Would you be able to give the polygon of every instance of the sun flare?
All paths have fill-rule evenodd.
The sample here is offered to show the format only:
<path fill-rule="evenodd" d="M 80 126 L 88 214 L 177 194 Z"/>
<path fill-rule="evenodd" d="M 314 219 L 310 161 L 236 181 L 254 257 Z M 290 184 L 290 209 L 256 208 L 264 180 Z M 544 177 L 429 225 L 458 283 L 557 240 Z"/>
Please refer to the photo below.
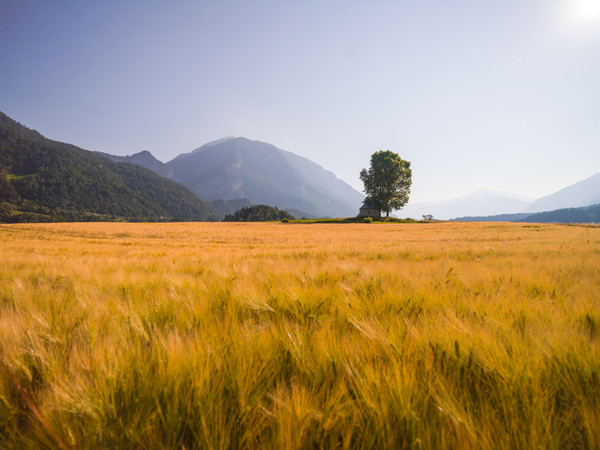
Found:
<path fill-rule="evenodd" d="M 569 17 L 569 21 L 574 24 L 586 26 L 600 25 L 600 0 L 573 0 L 570 4 Z"/>

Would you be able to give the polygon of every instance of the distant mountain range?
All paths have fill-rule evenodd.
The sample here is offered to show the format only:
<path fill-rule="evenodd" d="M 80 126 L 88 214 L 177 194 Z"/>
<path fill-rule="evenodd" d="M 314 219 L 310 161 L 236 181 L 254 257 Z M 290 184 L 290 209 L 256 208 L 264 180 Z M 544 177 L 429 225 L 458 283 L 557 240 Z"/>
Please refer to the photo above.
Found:
<path fill-rule="evenodd" d="M 552 194 L 543 197 L 533 202 L 522 211 L 526 212 L 538 212 L 577 207 L 589 206 L 600 203 L 600 172 L 590 177 L 560 190 Z"/>
<path fill-rule="evenodd" d="M 445 201 L 433 202 L 425 202 L 410 204 L 401 211 L 401 215 L 418 218 L 425 214 L 430 214 L 439 219 L 451 219 L 463 221 L 536 221 L 541 220 L 543 216 L 534 213 L 561 211 L 553 221 L 566 221 L 567 214 L 572 214 L 572 222 L 576 222 L 583 217 L 595 217 L 582 210 L 575 213 L 574 209 L 600 204 L 600 173 L 534 201 L 527 201 L 510 194 L 501 194 L 491 191 L 480 191 L 465 197 Z M 546 213 L 543 217 L 551 217 Z"/>
<path fill-rule="evenodd" d="M 240 138 L 225 138 L 205 145 L 187 154 L 182 154 L 165 165 L 146 150 L 126 157 L 87 151 L 68 144 L 52 141 L 0 113 L 0 221 L 87 220 L 138 220 L 215 220 L 254 204 L 265 204 L 289 211 L 297 217 L 335 217 L 356 215 L 364 196 L 330 172 L 309 160 L 266 143 Z"/>
<path fill-rule="evenodd" d="M 409 204 L 397 214 L 403 217 L 411 217 L 419 220 L 423 215 L 430 214 L 435 218 L 444 220 L 462 216 L 480 216 L 495 215 L 510 212 L 520 212 L 531 202 L 526 200 L 510 196 L 510 194 L 504 194 L 486 190 L 482 190 L 466 196 L 451 200 L 430 202 L 424 202 Z"/>
<path fill-rule="evenodd" d="M 542 223 L 600 223 L 600 204 L 596 204 L 590 206 L 574 208 L 565 208 L 549 211 L 534 213 L 526 213 L 506 214 L 502 215 L 461 217 L 453 220 L 458 221 L 481 222 L 519 222 Z"/>
<path fill-rule="evenodd" d="M 139 164 L 165 177 L 182 183 L 199 197 L 223 212 L 224 201 L 234 205 L 245 200 L 249 204 L 265 204 L 287 210 L 297 217 L 340 217 L 355 216 L 364 198 L 362 194 L 314 162 L 290 152 L 282 150 L 270 144 L 239 137 L 221 139 L 204 145 L 189 153 L 181 154 L 165 164 L 159 161 L 146 151 L 129 156 L 118 156 L 100 153 L 113 161 Z"/>
<path fill-rule="evenodd" d="M 522 222 L 545 223 L 600 223 L 600 204 L 596 204 L 590 206 L 575 208 L 564 208 L 556 210 L 535 213 L 515 221 Z"/>
<path fill-rule="evenodd" d="M 165 164 L 146 150 L 126 157 L 87 151 L 71 145 L 50 140 L 17 122 L 0 112 L 0 221 L 93 220 L 217 220 L 242 208 L 257 204 L 264 204 L 283 209 L 298 217 L 350 217 L 356 215 L 365 196 L 310 160 L 263 142 L 249 140 L 241 137 L 221 139 L 204 145 L 189 153 L 181 154 Z M 417 218 L 431 214 L 435 219 L 523 221 L 555 221 L 564 222 L 599 221 L 597 207 L 600 202 L 600 173 L 534 201 L 510 194 L 482 191 L 454 200 L 408 204 L 398 215 Z"/>

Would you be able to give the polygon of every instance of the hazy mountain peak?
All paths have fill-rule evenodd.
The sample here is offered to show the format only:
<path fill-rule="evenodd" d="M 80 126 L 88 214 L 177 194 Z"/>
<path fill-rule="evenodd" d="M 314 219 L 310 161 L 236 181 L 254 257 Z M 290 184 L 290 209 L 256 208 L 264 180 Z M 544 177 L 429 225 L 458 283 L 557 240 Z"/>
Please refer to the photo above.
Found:
<path fill-rule="evenodd" d="M 409 204 L 402 212 L 406 215 L 417 218 L 424 214 L 432 214 L 435 218 L 446 219 L 459 217 L 480 220 L 487 216 L 497 216 L 497 220 L 518 220 L 528 215 L 523 213 L 534 213 L 546 211 L 554 211 L 569 208 L 578 208 L 593 205 L 600 203 L 600 172 L 583 180 L 566 187 L 552 194 L 543 197 L 533 202 L 515 194 L 483 190 L 478 191 L 463 197 L 441 201 Z M 557 214 L 548 216 L 557 221 Z"/>
<path fill-rule="evenodd" d="M 441 201 L 437 201 L 410 203 L 403 209 L 401 215 L 407 217 L 419 218 L 423 215 L 430 214 L 439 219 L 449 219 L 457 217 L 474 216 L 486 216 L 518 211 L 522 210 L 530 202 L 519 199 L 510 194 L 506 194 L 490 190 L 480 190 L 462 197 Z"/>
<path fill-rule="evenodd" d="M 174 173 L 172 168 L 155 158 L 153 154 L 147 150 L 142 151 L 131 155 L 121 156 L 113 155 L 101 152 L 95 152 L 115 162 L 123 162 L 136 164 L 147 168 L 161 176 L 175 181 L 179 181 Z"/>
<path fill-rule="evenodd" d="M 555 210 L 563 208 L 569 208 L 587 206 L 600 203 L 600 173 L 596 173 L 590 177 L 566 187 L 552 194 L 543 197 L 537 200 L 527 207 L 523 212 L 538 212 Z"/>
<path fill-rule="evenodd" d="M 189 153 L 182 154 L 168 162 L 182 182 L 200 197 L 206 200 L 246 198 L 257 204 L 266 204 L 285 209 L 298 209 L 316 216 L 355 216 L 364 196 L 317 164 L 305 158 L 280 149 L 271 144 L 242 137 L 226 137 L 206 144 Z"/>
<path fill-rule="evenodd" d="M 153 154 L 147 150 L 143 150 L 143 151 L 136 153 L 126 157 L 132 160 L 141 160 L 149 162 L 162 164 L 159 160 L 155 158 Z"/>
<path fill-rule="evenodd" d="M 177 156 L 166 164 L 170 164 L 175 161 L 185 158 L 189 157 L 191 155 L 197 154 L 207 150 L 208 149 L 220 146 L 226 143 L 232 143 L 238 141 L 238 142 L 249 141 L 245 138 L 243 138 L 232 136 L 228 136 L 209 142 L 195 149 L 190 152 L 182 153 Z"/>

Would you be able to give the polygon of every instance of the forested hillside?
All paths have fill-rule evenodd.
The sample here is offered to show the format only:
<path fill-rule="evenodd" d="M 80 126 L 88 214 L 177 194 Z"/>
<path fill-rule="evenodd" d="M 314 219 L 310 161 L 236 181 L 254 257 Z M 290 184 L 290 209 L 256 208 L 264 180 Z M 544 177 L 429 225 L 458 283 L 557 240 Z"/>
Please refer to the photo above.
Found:
<path fill-rule="evenodd" d="M 517 221 L 522 222 L 547 223 L 600 223 L 600 204 L 596 204 L 588 207 L 572 208 L 566 208 L 532 214 Z"/>
<path fill-rule="evenodd" d="M 8 222 L 74 220 L 212 220 L 216 217 L 213 209 L 197 197 L 184 186 L 161 177 L 147 169 L 136 165 L 112 162 L 101 156 L 71 145 L 50 140 L 18 123 L 0 112 L 0 221 Z"/>
<path fill-rule="evenodd" d="M 543 223 L 600 223 L 600 204 L 590 206 L 575 208 L 566 208 L 536 213 L 527 213 L 509 214 L 489 216 L 480 216 L 462 217 L 452 220 L 456 221 L 477 222 L 485 221 L 502 222 L 520 222 Z"/>

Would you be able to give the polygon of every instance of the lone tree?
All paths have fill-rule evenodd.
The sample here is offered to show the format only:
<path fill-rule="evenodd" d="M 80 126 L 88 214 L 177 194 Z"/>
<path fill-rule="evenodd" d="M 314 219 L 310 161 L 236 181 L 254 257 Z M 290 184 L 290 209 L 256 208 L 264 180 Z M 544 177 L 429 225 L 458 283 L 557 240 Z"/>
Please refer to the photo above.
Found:
<path fill-rule="evenodd" d="M 389 217 L 390 212 L 401 208 L 408 202 L 410 191 L 412 172 L 410 168 L 410 162 L 402 160 L 399 155 L 388 150 L 389 151 L 378 151 L 371 156 L 371 166 L 368 170 L 362 169 L 360 173 L 360 177 L 364 184 L 364 192 L 371 198 L 372 204 L 381 211 L 386 211 L 386 217 Z"/>

